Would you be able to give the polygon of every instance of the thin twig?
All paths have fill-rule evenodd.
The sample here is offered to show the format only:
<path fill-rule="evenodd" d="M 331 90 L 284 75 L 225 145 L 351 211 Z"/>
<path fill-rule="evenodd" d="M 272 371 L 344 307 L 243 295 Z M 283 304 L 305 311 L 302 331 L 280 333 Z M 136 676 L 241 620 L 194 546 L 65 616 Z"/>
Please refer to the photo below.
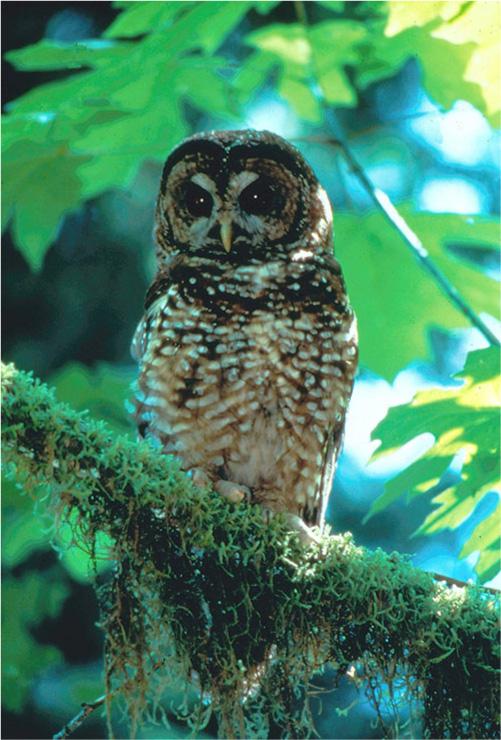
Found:
<path fill-rule="evenodd" d="M 53 740 L 64 740 L 74 733 L 86 719 L 86 718 L 98 708 L 103 705 L 107 698 L 106 693 L 93 702 L 89 703 L 82 703 L 82 710 L 72 719 L 57 733 L 53 736 Z"/>
<path fill-rule="evenodd" d="M 300 0 L 294 0 L 294 6 L 296 15 L 300 23 L 306 27 L 308 24 L 308 20 L 305 7 L 304 8 L 304 3 Z"/>
<path fill-rule="evenodd" d="M 470 306 L 456 288 L 448 279 L 444 273 L 434 264 L 421 240 L 398 211 L 386 193 L 380 189 L 375 187 L 358 161 L 343 136 L 338 132 L 336 136 L 318 137 L 304 137 L 303 140 L 322 142 L 340 149 L 350 166 L 352 171 L 373 201 L 398 232 L 412 252 L 433 278 L 447 297 L 469 320 L 482 334 L 491 345 L 501 346 L 500 340 Z M 298 20 L 305 28 L 308 34 L 308 19 L 305 4 L 300 0 L 295 0 L 294 4 Z M 326 102 L 317 83 L 311 87 L 313 93 L 317 96 L 326 113 L 332 117 L 334 113 L 332 109 Z M 312 63 L 312 82 L 316 82 Z M 339 122 L 335 119 L 335 126 L 339 131 L 340 127 Z"/>
<path fill-rule="evenodd" d="M 446 582 L 449 586 L 456 586 L 461 588 L 470 587 L 474 584 L 439 574 L 432 572 L 430 574 L 434 579 L 434 580 Z M 490 593 L 498 596 L 501 592 L 499 589 L 494 588 L 483 585 L 478 585 L 479 588 Z"/>
<path fill-rule="evenodd" d="M 356 159 L 347 143 L 341 139 L 337 138 L 326 142 L 341 149 L 353 172 L 377 206 L 381 209 L 388 221 L 394 226 L 413 253 L 434 279 L 448 298 L 470 321 L 483 335 L 490 344 L 496 346 L 501 346 L 499 339 L 469 305 L 457 289 L 448 279 L 442 271 L 434 264 L 421 240 L 398 211 L 386 193 L 373 185 L 363 168 Z"/>
<path fill-rule="evenodd" d="M 62 728 L 58 733 L 54 735 L 52 740 L 64 740 L 74 733 L 86 719 L 86 718 L 107 701 L 107 707 L 111 706 L 108 701 L 123 688 L 133 683 L 133 679 L 131 679 L 123 685 L 125 686 L 115 688 L 104 694 L 94 701 L 89 703 L 83 702 L 81 711 Z M 150 676 L 161 667 L 165 664 L 165 660 L 162 659 L 155 662 L 151 670 L 147 675 Z M 110 725 L 110 719 L 108 716 L 108 722 Z"/>

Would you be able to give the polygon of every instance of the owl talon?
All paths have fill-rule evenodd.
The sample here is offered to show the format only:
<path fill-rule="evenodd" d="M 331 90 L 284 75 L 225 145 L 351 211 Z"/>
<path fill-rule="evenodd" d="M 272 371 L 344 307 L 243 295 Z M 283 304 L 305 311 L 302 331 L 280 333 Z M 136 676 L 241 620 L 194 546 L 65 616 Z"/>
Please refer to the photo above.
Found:
<path fill-rule="evenodd" d="M 247 486 L 224 480 L 220 480 L 215 483 L 214 488 L 221 496 L 232 503 L 240 503 L 245 500 L 249 501 L 251 497 L 251 491 Z"/>
<path fill-rule="evenodd" d="M 299 516 L 291 513 L 285 514 L 285 518 L 292 530 L 298 533 L 301 543 L 306 546 L 314 544 L 320 544 L 321 540 L 320 536 L 309 527 L 305 523 Z"/>
<path fill-rule="evenodd" d="M 203 469 L 199 468 L 193 468 L 187 471 L 188 478 L 190 477 L 194 486 L 198 488 L 207 488 L 211 486 L 211 481 L 208 475 Z"/>

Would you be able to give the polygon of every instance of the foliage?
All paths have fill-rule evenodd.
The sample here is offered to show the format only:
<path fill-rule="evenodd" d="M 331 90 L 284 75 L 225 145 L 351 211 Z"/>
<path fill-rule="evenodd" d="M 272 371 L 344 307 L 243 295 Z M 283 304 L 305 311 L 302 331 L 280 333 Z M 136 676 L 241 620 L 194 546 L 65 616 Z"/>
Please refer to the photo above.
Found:
<path fill-rule="evenodd" d="M 278 517 L 265 525 L 258 507 L 231 507 L 214 493 L 202 497 L 168 456 L 159 456 L 149 444 L 114 436 L 106 426 L 57 403 L 48 388 L 10 366 L 3 375 L 3 439 L 6 462 L 29 491 L 46 489 L 57 517 L 78 511 L 77 534 L 91 546 L 97 531 L 106 531 L 114 541 L 113 557 L 119 564 L 113 580 L 101 590 L 106 646 L 107 685 L 126 695 L 133 722 L 140 719 L 152 686 L 159 692 L 172 675 L 174 665 L 188 683 L 196 670 L 202 695 L 210 694 L 223 736 L 262 737 L 276 721 L 288 735 L 303 736 L 312 731 L 308 705 L 294 699 L 294 691 L 307 683 L 312 670 L 330 660 L 342 676 L 352 664 L 353 679 L 370 687 L 369 697 L 381 718 L 390 710 L 392 723 L 398 723 L 398 692 L 404 701 L 424 700 L 424 736 L 465 735 L 498 736 L 493 708 L 497 694 L 495 600 L 475 589 L 453 590 L 433 583 L 430 576 L 411 567 L 402 556 L 355 547 L 350 536 L 324 537 L 320 544 L 306 550 Z M 208 712 L 200 707 L 190 716 L 196 731 L 208 720 Z M 244 701 L 246 692 L 259 676 L 259 690 Z M 383 680 L 393 698 L 387 704 L 380 685 Z"/>
<path fill-rule="evenodd" d="M 461 73 L 465 84 L 472 83 L 480 88 L 483 101 L 479 107 L 484 110 L 495 124 L 499 125 L 500 100 L 499 95 L 499 71 L 501 64 L 501 51 L 499 45 L 499 31 L 501 20 L 501 9 L 498 3 L 449 1 L 436 3 L 430 2 L 421 3 L 416 7 L 404 2 L 393 2 L 389 4 L 389 16 L 385 34 L 391 37 L 401 34 L 410 28 L 429 29 L 432 39 L 441 39 L 457 47 L 470 47 L 463 57 L 465 63 Z M 462 93 L 452 88 L 450 92 L 454 98 L 462 97 Z M 443 70 L 436 79 L 437 84 L 441 83 Z M 451 82 L 450 75 L 447 80 Z"/>
<path fill-rule="evenodd" d="M 358 319 L 360 338 L 361 363 L 391 381 L 404 365 L 428 356 L 428 329 L 439 327 L 452 328 L 468 326 L 468 319 L 451 304 L 413 256 L 403 249 L 400 236 L 378 212 L 364 218 L 364 228 L 360 229 L 360 219 L 355 215 L 342 213 L 336 217 L 336 252 L 344 269 L 350 294 Z M 475 252 L 486 248 L 495 250 L 498 227 L 495 220 L 457 216 L 447 214 L 413 213 L 408 207 L 399 209 L 410 225 L 421 237 L 434 261 L 455 285 L 461 285 L 463 294 L 476 311 L 497 315 L 499 309 L 498 296 L 493 281 L 474 264 L 468 263 L 448 248 L 459 244 Z"/>
<path fill-rule="evenodd" d="M 63 660 L 60 650 L 37 640 L 32 631 L 48 618 L 53 619 L 58 616 L 70 592 L 71 582 L 92 583 L 96 576 L 109 570 L 111 541 L 104 532 L 97 532 L 91 553 L 88 545 L 75 546 L 74 527 L 76 518 L 70 515 L 68 523 L 59 522 L 56 535 L 53 517 L 48 514 L 42 490 L 33 494 L 41 498 L 34 507 L 33 497 L 23 493 L 22 487 L 5 478 L 2 481 L 2 563 L 4 575 L 2 590 L 4 604 L 2 628 L 4 649 L 2 658 L 3 706 L 9 711 L 20 712 L 28 700 L 34 677 L 41 671 L 62 664 Z M 131 373 L 103 363 L 92 371 L 75 363 L 54 374 L 51 379 L 59 401 L 70 401 L 78 410 L 86 411 L 98 419 L 106 418 L 111 428 L 120 433 L 130 433 L 131 429 L 124 403 L 130 393 Z M 52 565 L 31 568 L 30 564 L 43 560 L 43 553 L 52 546 L 56 546 L 62 568 Z M 82 701 L 101 689 L 91 683 L 90 694 L 80 687 L 82 679 L 76 676 L 70 697 L 82 690 Z"/>
<path fill-rule="evenodd" d="M 491 25 L 500 9 L 494 4 L 448 3 L 461 17 L 435 3 L 432 7 L 393 3 L 375 10 L 365 3 L 358 9 L 364 18 L 349 18 L 349 3 L 341 16 L 339 3 L 320 5 L 331 17 L 306 27 L 301 24 L 268 24 L 246 36 L 245 42 L 254 49 L 237 73 L 227 73 L 234 65 L 229 55 L 215 56 L 233 30 L 253 8 L 270 11 L 275 4 L 250 2 L 190 3 L 130 3 L 124 4 L 122 12 L 101 38 L 75 43 L 43 41 L 29 47 L 8 53 L 6 58 L 20 70 L 64 70 L 74 73 L 61 80 L 41 85 L 11 103 L 4 121 L 4 224 L 12 220 L 15 242 L 33 269 L 40 269 L 47 250 L 56 237 L 61 218 L 84 201 L 112 187 L 128 187 L 144 159 L 164 160 L 166 151 L 190 131 L 186 104 L 225 121 L 236 121 L 240 103 L 244 103 L 275 74 L 277 90 L 305 120 L 320 124 L 324 118 L 319 98 L 331 105 L 355 107 L 360 92 L 370 84 L 393 74 L 413 55 L 419 59 L 431 94 L 442 105 L 449 108 L 458 97 L 468 99 L 490 114 L 495 114 L 495 80 L 490 72 L 486 89 L 477 71 L 484 55 L 495 64 L 493 47 L 497 39 L 478 31 Z M 313 77 L 321 93 L 320 98 L 311 85 Z"/>
<path fill-rule="evenodd" d="M 97 364 L 92 370 L 78 363 L 70 363 L 51 377 L 51 384 L 55 388 L 58 399 L 63 402 L 70 403 L 76 409 L 82 411 L 86 410 L 97 419 L 104 419 L 116 432 L 133 434 L 131 420 L 126 409 L 126 402 L 131 394 L 131 384 L 135 377 L 135 373 L 129 368 L 123 369 L 104 363 Z"/>
<path fill-rule="evenodd" d="M 6 709 L 17 711 L 21 709 L 31 688 L 32 675 L 42 668 L 61 662 L 61 655 L 55 647 L 41 644 L 32 636 L 31 629 L 48 616 L 53 616 L 58 613 L 67 593 L 65 585 L 55 578 L 55 574 L 47 571 L 42 579 L 38 573 L 28 573 L 21 578 L 6 578 L 2 585 L 2 595 L 5 604 L 13 605 L 22 600 L 23 608 L 20 621 L 18 611 L 5 607 L 2 612 L 3 649 L 2 662 L 3 703 Z"/>
<path fill-rule="evenodd" d="M 447 486 L 433 497 L 433 501 L 437 506 L 427 517 L 416 534 L 429 534 L 449 528 L 455 529 L 471 516 L 481 500 L 491 491 L 500 492 L 500 430 L 499 407 L 500 394 L 499 353 L 497 347 L 470 353 L 463 371 L 454 376 L 463 383 L 454 389 L 435 389 L 417 392 L 411 404 L 394 407 L 373 432 L 373 436 L 382 441 L 375 457 L 390 454 L 400 446 L 424 433 L 432 433 L 435 441 L 416 461 L 386 484 L 385 492 L 372 506 L 370 515 L 384 510 L 405 491 L 410 498 L 430 492 L 434 489 L 458 455 L 462 455 L 464 459 L 459 480 Z M 462 549 L 460 558 L 481 551 L 476 569 L 481 581 L 490 580 L 500 571 L 499 502 L 495 509 L 478 524 Z"/>

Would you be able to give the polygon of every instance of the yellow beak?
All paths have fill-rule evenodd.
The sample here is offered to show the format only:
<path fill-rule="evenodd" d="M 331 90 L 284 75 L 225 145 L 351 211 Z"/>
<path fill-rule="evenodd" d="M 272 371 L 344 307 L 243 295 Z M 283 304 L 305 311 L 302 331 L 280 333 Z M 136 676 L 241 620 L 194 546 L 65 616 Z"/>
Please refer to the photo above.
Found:
<path fill-rule="evenodd" d="M 228 253 L 230 252 L 232 245 L 232 226 L 231 221 L 227 220 L 222 221 L 220 229 L 221 237 L 224 249 Z"/>

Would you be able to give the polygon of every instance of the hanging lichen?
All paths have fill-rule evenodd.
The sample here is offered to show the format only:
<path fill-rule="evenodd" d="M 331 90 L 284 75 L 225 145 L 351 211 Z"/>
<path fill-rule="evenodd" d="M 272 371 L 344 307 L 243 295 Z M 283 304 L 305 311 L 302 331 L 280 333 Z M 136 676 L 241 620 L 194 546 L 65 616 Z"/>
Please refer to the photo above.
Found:
<path fill-rule="evenodd" d="M 106 645 L 106 677 L 108 694 L 126 699 L 133 730 L 147 714 L 162 715 L 161 698 L 166 686 L 181 679 L 199 698 L 179 710 L 197 733 L 216 712 L 221 737 L 309 736 L 314 732 L 308 702 L 308 685 L 313 672 L 329 662 L 339 679 L 348 674 L 372 703 L 386 735 L 402 734 L 402 710 L 411 707 L 425 737 L 498 737 L 498 638 L 497 599 L 479 588 L 448 588 L 410 565 L 404 556 L 356 547 L 350 535 L 324 536 L 321 543 L 306 550 L 278 517 L 265 523 L 259 507 L 231 507 L 216 494 L 195 489 L 175 463 L 148 444 L 115 437 L 106 427 L 58 403 L 45 386 L 11 367 L 3 373 L 3 461 L 28 492 L 47 493 L 47 505 L 58 521 L 70 518 L 77 539 L 91 547 L 99 530 L 113 538 L 114 577 L 98 587 Z"/>

